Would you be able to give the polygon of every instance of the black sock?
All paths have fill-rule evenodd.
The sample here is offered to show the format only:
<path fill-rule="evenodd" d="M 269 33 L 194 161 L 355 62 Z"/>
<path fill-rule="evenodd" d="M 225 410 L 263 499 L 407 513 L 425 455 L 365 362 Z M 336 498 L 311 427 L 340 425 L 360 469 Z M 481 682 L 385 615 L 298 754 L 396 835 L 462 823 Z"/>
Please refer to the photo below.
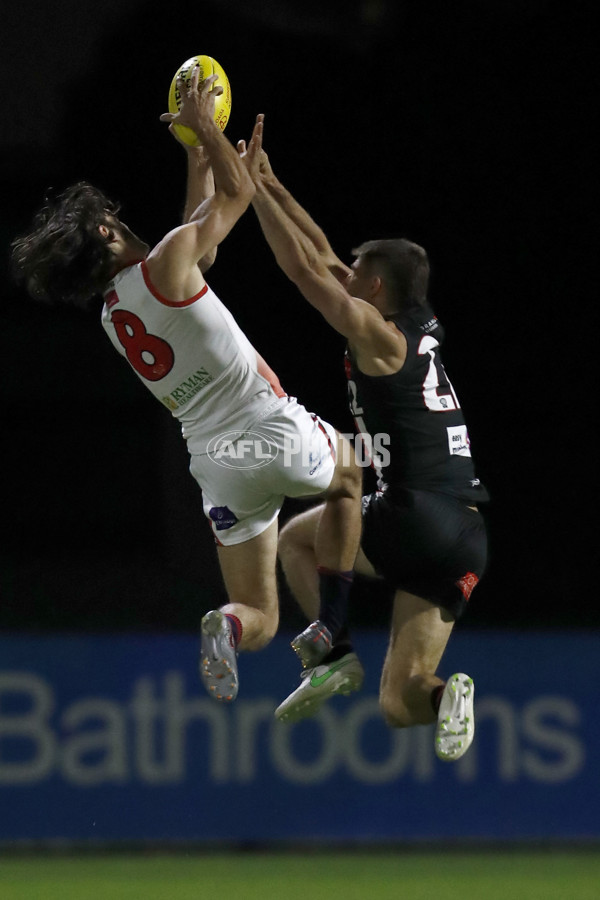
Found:
<path fill-rule="evenodd" d="M 438 714 L 443 692 L 444 692 L 445 684 L 441 684 L 443 685 L 439 685 L 432 690 L 430 696 L 431 704 L 436 715 Z"/>
<path fill-rule="evenodd" d="M 334 571 L 318 565 L 320 600 L 319 619 L 331 632 L 334 645 L 347 623 L 348 598 L 354 575 L 352 570 L 344 572 Z"/>
<path fill-rule="evenodd" d="M 320 664 L 328 664 L 336 661 L 349 653 L 353 652 L 353 647 L 348 626 L 344 625 L 339 633 L 331 650 L 324 658 Z"/>

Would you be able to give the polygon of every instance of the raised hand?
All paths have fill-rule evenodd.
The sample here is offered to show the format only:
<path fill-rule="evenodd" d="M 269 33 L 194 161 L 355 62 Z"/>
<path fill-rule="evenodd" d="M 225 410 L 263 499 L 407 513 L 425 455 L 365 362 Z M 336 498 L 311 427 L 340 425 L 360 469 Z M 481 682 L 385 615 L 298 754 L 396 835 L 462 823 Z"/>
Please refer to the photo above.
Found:
<path fill-rule="evenodd" d="M 244 162 L 252 179 L 256 184 L 258 180 L 268 178 L 273 176 L 273 174 L 268 157 L 263 148 L 262 144 L 264 129 L 264 114 L 258 114 L 249 144 L 247 146 L 245 140 L 240 140 L 237 145 L 237 150 Z"/>
<path fill-rule="evenodd" d="M 212 126 L 216 127 L 214 122 L 215 114 L 215 99 L 223 93 L 222 85 L 214 85 L 219 75 L 213 74 L 202 82 L 199 81 L 200 67 L 195 65 L 188 83 L 184 78 L 178 78 L 177 85 L 182 101 L 180 110 L 176 113 L 165 113 L 160 116 L 161 121 L 168 122 L 171 131 L 179 141 L 179 139 L 173 129 L 173 125 L 180 125 L 191 129 L 200 137 L 203 130 Z"/>

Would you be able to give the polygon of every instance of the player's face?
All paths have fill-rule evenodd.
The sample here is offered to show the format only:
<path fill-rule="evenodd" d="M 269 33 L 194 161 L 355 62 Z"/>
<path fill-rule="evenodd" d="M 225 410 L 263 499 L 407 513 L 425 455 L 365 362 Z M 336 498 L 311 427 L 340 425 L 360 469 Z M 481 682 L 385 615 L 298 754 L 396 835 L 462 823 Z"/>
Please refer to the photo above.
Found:
<path fill-rule="evenodd" d="M 113 217 L 115 230 L 117 230 L 125 244 L 142 258 L 146 257 L 150 248 L 148 244 L 143 241 L 132 232 L 127 225 L 120 220 Z"/>
<path fill-rule="evenodd" d="M 348 277 L 345 286 L 347 291 L 353 296 L 366 301 L 372 303 L 376 292 L 376 283 L 380 279 L 375 279 L 369 270 L 369 266 L 363 257 L 358 257 L 351 266 L 352 272 Z"/>

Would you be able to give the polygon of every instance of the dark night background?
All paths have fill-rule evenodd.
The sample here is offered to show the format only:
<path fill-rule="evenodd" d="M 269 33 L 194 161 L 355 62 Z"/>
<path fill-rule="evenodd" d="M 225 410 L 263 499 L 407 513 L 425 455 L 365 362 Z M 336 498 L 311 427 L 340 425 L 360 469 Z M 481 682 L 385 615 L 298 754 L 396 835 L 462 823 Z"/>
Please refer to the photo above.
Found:
<path fill-rule="evenodd" d="M 6 629 L 195 629 L 203 612 L 224 601 L 213 546 L 177 427 L 113 350 L 95 316 L 34 305 L 10 284 L 6 271 L 8 244 L 28 223 L 49 184 L 59 189 L 86 178 L 123 202 L 123 220 L 152 243 L 180 220 L 185 186 L 185 156 L 160 123 L 172 74 L 183 60 L 196 53 L 212 54 L 223 66 L 232 84 L 233 109 L 226 133 L 232 141 L 249 136 L 256 112 L 266 113 L 265 145 L 276 172 L 326 231 L 338 253 L 350 262 L 350 248 L 369 238 L 404 235 L 426 246 L 433 265 L 431 300 L 447 331 L 444 360 L 468 420 L 478 473 L 489 489 L 490 566 L 461 628 L 600 627 L 596 587 L 595 509 L 597 456 L 593 413 L 598 389 L 592 277 L 594 213 L 592 143 L 597 108 L 591 2 L 456 0 L 453 4 L 423 0 L 219 0 L 160 6 L 140 0 L 107 0 L 99 6 L 62 0 L 35 11 L 20 4 L 4 15 L 0 149 L 2 188 L 0 223 L 3 251 L 2 355 L 3 477 L 0 626 Z M 279 272 L 250 210 L 221 247 L 209 281 L 289 391 L 340 429 L 350 431 L 342 363 L 343 339 L 333 333 Z M 360 624 L 386 624 L 385 597 L 358 584 L 353 615 Z M 301 622 L 284 590 L 283 627 Z"/>

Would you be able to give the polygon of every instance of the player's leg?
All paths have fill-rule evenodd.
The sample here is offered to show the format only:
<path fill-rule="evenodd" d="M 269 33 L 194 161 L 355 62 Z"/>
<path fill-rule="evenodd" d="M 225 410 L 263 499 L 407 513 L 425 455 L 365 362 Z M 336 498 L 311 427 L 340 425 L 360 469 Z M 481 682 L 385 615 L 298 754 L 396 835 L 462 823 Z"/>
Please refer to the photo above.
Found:
<path fill-rule="evenodd" d="M 396 588 L 390 640 L 381 680 L 380 701 L 383 714 L 390 727 L 408 727 L 438 720 L 436 751 L 443 759 L 454 759 L 465 752 L 473 737 L 473 680 L 460 672 L 444 684 L 436 673 L 454 624 L 464 611 L 471 591 L 485 565 L 485 537 L 478 514 L 453 499 L 423 491 L 405 490 L 394 495 L 372 496 L 364 515 L 362 546 L 379 573 Z"/>
<path fill-rule="evenodd" d="M 358 465 L 352 446 L 340 435 L 336 434 L 337 446 L 336 463 L 330 483 L 324 494 L 326 503 L 289 527 L 281 540 L 280 557 L 293 582 L 292 591 L 296 587 L 302 596 L 301 605 L 313 611 L 316 605 L 309 595 L 318 589 L 318 617 L 291 643 L 306 668 L 311 668 L 321 662 L 334 660 L 351 651 L 347 622 L 348 599 L 354 575 L 354 563 L 359 545 L 361 529 L 361 505 L 362 471 Z M 294 571 L 296 564 L 300 566 L 299 571 Z"/>
<path fill-rule="evenodd" d="M 319 524 L 325 504 L 320 504 L 291 518 L 279 532 L 278 547 L 278 554 L 286 581 L 294 598 L 309 621 L 315 620 L 319 613 L 319 578 L 317 568 L 316 541 Z"/>
<path fill-rule="evenodd" d="M 221 610 L 225 615 L 237 618 L 241 626 L 241 632 L 237 644 L 239 651 L 257 651 L 269 643 L 277 631 L 279 614 L 276 570 L 278 523 L 276 519 L 260 534 L 242 543 L 218 547 L 218 558 L 229 601 Z"/>
<path fill-rule="evenodd" d="M 325 504 L 320 504 L 291 518 L 279 532 L 278 547 L 278 555 L 286 581 L 292 594 L 310 623 L 319 617 L 320 595 L 316 545 L 320 522 L 325 508 Z M 353 568 L 354 572 L 374 578 L 379 578 L 359 545 Z"/>
<path fill-rule="evenodd" d="M 390 638 L 382 673 L 380 692 L 380 702 L 382 713 L 388 725 L 392 727 L 405 727 L 432 722 L 437 718 L 431 696 L 443 683 L 436 673 L 454 624 L 454 618 L 443 609 L 413 594 L 400 590 L 395 593 Z"/>
<path fill-rule="evenodd" d="M 406 727 L 438 721 L 435 743 L 436 754 L 443 760 L 457 760 L 470 746 L 474 733 L 473 697 L 474 689 L 472 679 L 463 673 L 456 673 L 445 683 L 436 673 L 454 624 L 454 617 L 445 609 L 417 596 L 404 591 L 397 591 L 395 596 L 390 639 L 382 673 L 380 689 L 380 708 L 389 727 Z"/>
<path fill-rule="evenodd" d="M 275 634 L 278 626 L 278 598 L 276 578 L 276 564 L 278 523 L 276 519 L 264 531 L 244 542 L 218 548 L 219 561 L 229 601 L 218 609 L 209 611 L 202 619 L 200 669 L 201 676 L 208 691 L 215 699 L 228 702 L 234 700 L 238 692 L 237 655 L 238 651 L 256 651 L 265 646 Z"/>
<path fill-rule="evenodd" d="M 324 702 L 336 693 L 346 695 L 361 688 L 365 672 L 353 649 L 346 629 L 334 645 L 331 651 L 313 667 L 305 667 L 300 684 L 278 707 L 275 712 L 276 718 L 283 722 L 291 723 L 316 714 Z M 323 511 L 323 506 L 319 506 L 297 516 L 290 520 L 279 534 L 279 555 L 288 584 L 307 618 L 312 619 L 321 608 L 320 616 L 324 614 L 320 600 L 315 547 L 318 528 Z M 355 571 L 375 578 L 379 577 L 359 546 L 354 567 Z"/>
<path fill-rule="evenodd" d="M 315 714 L 322 703 L 335 693 L 347 694 L 362 687 L 364 671 L 351 645 L 347 623 L 348 597 L 353 577 L 353 565 L 359 546 L 361 527 L 361 503 L 362 471 L 356 462 L 353 450 L 341 435 L 337 435 L 337 460 L 332 479 L 325 493 L 325 503 L 293 518 L 281 531 L 279 543 L 279 555 L 288 584 L 311 624 L 292 641 L 292 646 L 299 656 L 304 667 L 300 686 L 276 709 L 275 716 L 282 721 L 293 721 Z"/>
<path fill-rule="evenodd" d="M 202 490 L 203 509 L 217 542 L 219 562 L 229 601 L 218 609 L 212 609 L 202 617 L 201 630 L 200 674 L 207 690 L 217 700 L 230 701 L 236 698 L 238 689 L 237 650 L 258 650 L 270 641 L 276 631 L 278 623 L 278 604 L 276 574 L 278 516 L 284 497 L 272 491 L 257 476 L 257 469 L 246 466 L 244 456 L 236 467 L 224 467 L 216 464 L 210 453 L 191 456 L 190 469 Z"/>
<path fill-rule="evenodd" d="M 276 709 L 275 716 L 279 721 L 291 723 L 316 714 L 324 702 L 335 694 L 346 695 L 361 688 L 364 677 L 364 670 L 349 640 L 349 636 L 333 645 L 333 650 L 315 666 L 304 670 L 301 683 Z M 279 553 L 286 578 L 296 598 L 307 617 L 314 616 L 319 606 L 319 583 L 316 572 L 315 538 L 322 507 L 318 507 L 291 519 L 280 534 Z M 372 578 L 380 578 L 360 547 L 354 563 L 354 571 Z"/>
<path fill-rule="evenodd" d="M 345 572 L 352 571 L 360 542 L 361 520 L 362 469 L 358 466 L 354 450 L 345 438 L 337 434 L 337 448 L 335 469 L 329 486 L 324 494 L 325 500 L 318 522 L 315 538 L 315 550 L 317 565 L 335 571 Z"/>

